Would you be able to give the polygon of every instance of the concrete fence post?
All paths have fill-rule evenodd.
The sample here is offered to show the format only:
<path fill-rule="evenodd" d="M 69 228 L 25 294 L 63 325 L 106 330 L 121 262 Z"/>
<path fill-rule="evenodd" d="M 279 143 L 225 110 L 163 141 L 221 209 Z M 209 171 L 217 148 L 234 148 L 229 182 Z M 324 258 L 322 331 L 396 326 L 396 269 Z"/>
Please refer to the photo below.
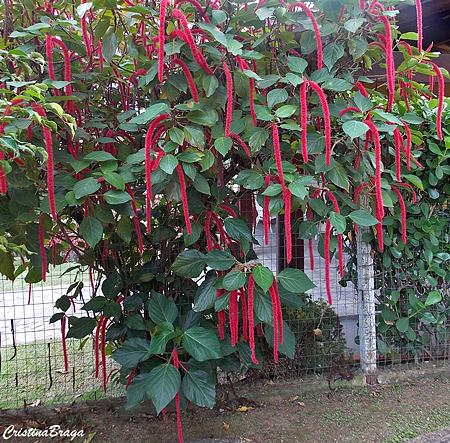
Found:
<path fill-rule="evenodd" d="M 363 235 L 368 232 L 371 232 L 371 228 L 358 226 L 358 232 L 356 237 L 357 245 L 357 265 L 358 279 L 357 283 L 358 295 L 359 330 L 360 344 L 360 360 L 361 368 L 365 374 L 367 384 L 373 384 L 377 383 L 376 348 L 375 298 L 374 291 L 374 265 L 372 257 L 371 245 L 363 241 Z M 361 194 L 361 207 L 364 208 L 368 206 L 368 197 Z"/>

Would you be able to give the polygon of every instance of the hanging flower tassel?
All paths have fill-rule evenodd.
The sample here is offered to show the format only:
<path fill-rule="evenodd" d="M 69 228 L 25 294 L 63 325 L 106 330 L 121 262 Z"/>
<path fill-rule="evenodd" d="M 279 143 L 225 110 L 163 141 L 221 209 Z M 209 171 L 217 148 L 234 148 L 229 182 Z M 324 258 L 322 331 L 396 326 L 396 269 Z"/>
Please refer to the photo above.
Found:
<path fill-rule="evenodd" d="M 176 169 L 178 173 L 180 184 L 182 201 L 184 216 L 186 224 L 186 227 L 188 235 L 192 234 L 191 222 L 190 221 L 188 203 L 187 199 L 186 186 L 184 175 L 184 173 L 180 164 L 176 165 Z"/>
<path fill-rule="evenodd" d="M 263 221 L 264 227 L 264 235 L 265 245 L 267 246 L 269 243 L 269 234 L 270 224 L 269 203 L 269 196 L 265 195 L 264 196 Z M 270 185 L 270 175 L 266 175 L 265 180 L 265 184 L 266 190 Z"/>
<path fill-rule="evenodd" d="M 230 129 L 231 121 L 233 110 L 233 80 L 227 64 L 224 60 L 223 67 L 227 83 L 227 105 L 226 110 L 225 133 L 225 137 L 229 137 L 230 133 Z"/>
<path fill-rule="evenodd" d="M 285 214 L 284 218 L 285 228 L 286 250 L 286 257 L 287 263 L 290 263 L 292 259 L 292 243 L 291 220 L 291 194 L 290 189 L 286 188 L 283 193 L 283 200 L 285 207 Z"/>
<path fill-rule="evenodd" d="M 325 272 L 326 290 L 329 304 L 332 305 L 332 299 L 330 279 L 330 249 L 329 251 L 330 243 L 331 227 L 331 223 L 329 219 L 327 219 L 326 223 L 324 243 Z"/>
<path fill-rule="evenodd" d="M 252 362 L 257 365 L 260 364 L 256 358 L 255 353 L 255 347 L 254 324 L 254 279 L 252 274 L 249 275 L 248 292 L 248 297 L 247 304 L 248 312 L 249 344 L 252 353 L 251 356 Z"/>
<path fill-rule="evenodd" d="M 307 138 L 308 109 L 307 94 L 307 80 L 304 78 L 300 86 L 300 95 L 301 117 L 301 126 L 302 132 L 301 141 L 301 145 L 303 160 L 306 164 L 308 161 Z"/>
<path fill-rule="evenodd" d="M 280 144 L 279 137 L 278 126 L 275 122 L 272 126 L 272 134 L 276 164 L 278 173 L 283 191 L 284 192 L 286 188 L 285 182 L 284 179 L 282 163 L 281 154 Z"/>
<path fill-rule="evenodd" d="M 169 2 L 168 0 L 162 0 L 160 4 L 159 17 L 158 40 L 159 45 L 158 52 L 158 81 L 161 82 L 163 81 L 164 65 L 164 53 L 165 31 L 166 8 Z"/>
<path fill-rule="evenodd" d="M 324 117 L 325 131 L 325 137 L 326 159 L 326 163 L 328 167 L 330 165 L 331 157 L 331 125 L 329 109 L 326 97 L 321 87 L 316 83 L 312 81 L 309 81 L 309 84 L 313 90 L 317 93 L 321 102 Z"/>
<path fill-rule="evenodd" d="M 401 214 L 402 232 L 402 240 L 405 245 L 406 245 L 407 241 L 406 230 L 406 209 L 404 200 L 399 190 L 394 186 L 390 187 L 397 195 L 401 210 Z"/>

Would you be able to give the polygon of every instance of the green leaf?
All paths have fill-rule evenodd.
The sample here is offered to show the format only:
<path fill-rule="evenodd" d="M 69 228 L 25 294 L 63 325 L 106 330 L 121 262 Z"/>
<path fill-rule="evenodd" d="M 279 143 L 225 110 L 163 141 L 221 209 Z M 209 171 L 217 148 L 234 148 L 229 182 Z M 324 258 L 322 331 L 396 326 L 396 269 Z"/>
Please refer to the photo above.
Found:
<path fill-rule="evenodd" d="M 108 172 L 103 174 L 103 179 L 104 177 L 105 181 L 112 185 L 114 187 L 121 191 L 125 190 L 125 183 L 122 177 L 118 174 L 114 172 Z"/>
<path fill-rule="evenodd" d="M 330 215 L 330 219 L 331 225 L 335 228 L 337 233 L 342 235 L 345 231 L 346 227 L 346 218 L 341 215 L 331 210 Z"/>
<path fill-rule="evenodd" d="M 165 297 L 161 294 L 156 292 L 152 292 L 147 308 L 151 319 L 155 324 L 166 323 L 173 323 L 178 315 L 178 310 L 174 302 Z"/>
<path fill-rule="evenodd" d="M 94 329 L 97 323 L 95 319 L 87 317 L 76 318 L 72 317 L 70 320 L 71 326 L 67 333 L 66 338 L 73 338 L 82 339 L 91 333 Z"/>
<path fill-rule="evenodd" d="M 331 71 L 334 65 L 344 54 L 344 48 L 340 43 L 333 42 L 324 47 L 323 52 L 323 61 L 327 68 Z"/>
<path fill-rule="evenodd" d="M 288 66 L 290 70 L 296 73 L 303 74 L 307 66 L 308 66 L 308 62 L 304 59 L 299 57 L 288 56 L 287 58 Z"/>
<path fill-rule="evenodd" d="M 279 118 L 287 118 L 289 117 L 297 111 L 298 107 L 293 105 L 284 105 L 277 109 L 275 115 Z"/>
<path fill-rule="evenodd" d="M 189 112 L 186 116 L 187 119 L 192 122 L 201 125 L 213 127 L 218 120 L 218 116 L 217 112 L 213 109 L 207 108 L 203 108 L 205 109 L 200 109 Z"/>
<path fill-rule="evenodd" d="M 273 309 L 271 299 L 269 295 L 256 287 L 255 286 L 254 295 L 254 312 L 257 318 L 261 321 L 265 323 L 273 323 Z"/>
<path fill-rule="evenodd" d="M 159 167 L 165 172 L 170 175 L 171 175 L 177 166 L 178 164 L 178 159 L 174 156 L 170 154 L 165 154 L 162 158 L 159 164 Z"/>
<path fill-rule="evenodd" d="M 442 296 L 440 292 L 438 291 L 430 291 L 425 302 L 425 305 L 428 306 L 433 305 L 438 303 L 442 300 Z"/>
<path fill-rule="evenodd" d="M 204 280 L 198 288 L 195 294 L 193 309 L 196 312 L 201 312 L 205 310 L 209 309 L 214 306 L 217 296 L 217 290 L 214 286 L 215 281 L 216 283 L 217 278 L 214 272 L 210 270 L 207 274 Z"/>
<path fill-rule="evenodd" d="M 80 225 L 79 230 L 80 234 L 90 247 L 92 248 L 101 240 L 103 233 L 103 227 L 101 223 L 97 219 L 93 217 L 85 217 Z"/>
<path fill-rule="evenodd" d="M 365 123 L 355 120 L 349 120 L 351 121 L 346 121 L 342 126 L 342 128 L 346 134 L 350 136 L 352 140 L 355 138 L 361 137 L 361 136 L 365 135 L 369 128 Z"/>
<path fill-rule="evenodd" d="M 278 273 L 278 278 L 281 285 L 288 291 L 296 294 L 305 292 L 317 286 L 310 279 L 304 272 L 298 269 L 291 268 L 287 268 Z"/>
<path fill-rule="evenodd" d="M 196 278 L 200 276 L 204 269 L 205 265 L 205 256 L 199 251 L 194 249 L 190 249 L 184 251 L 180 253 L 172 265 L 172 270 L 178 275 L 188 278 Z"/>
<path fill-rule="evenodd" d="M 272 271 L 264 266 L 257 266 L 252 269 L 252 275 L 256 284 L 258 284 L 265 293 L 266 293 L 273 284 L 274 278 Z"/>
<path fill-rule="evenodd" d="M 367 20 L 364 18 L 356 18 L 354 19 L 346 20 L 344 24 L 344 28 L 350 32 L 355 33 Z"/>
<path fill-rule="evenodd" d="M 247 131 L 245 135 L 248 139 L 250 148 L 252 153 L 259 151 L 265 143 L 269 137 L 269 132 L 266 128 L 258 127 L 253 127 Z"/>
<path fill-rule="evenodd" d="M 217 89 L 219 85 L 219 82 L 216 76 L 212 75 L 205 75 L 202 82 L 204 92 L 205 90 L 206 97 L 209 97 L 214 94 L 214 93 Z"/>
<path fill-rule="evenodd" d="M 81 309 L 81 310 L 97 312 L 101 312 L 106 304 L 107 300 L 105 297 L 101 296 L 97 296 L 95 297 L 94 297 L 85 304 Z"/>
<path fill-rule="evenodd" d="M 108 204 L 114 205 L 118 205 L 129 202 L 132 199 L 128 192 L 124 191 L 115 190 L 111 190 L 106 192 L 103 196 L 105 200 Z"/>
<path fill-rule="evenodd" d="M 373 226 L 379 223 L 379 221 L 365 210 L 358 210 L 349 214 L 349 218 L 358 225 L 367 227 L 369 226 Z"/>
<path fill-rule="evenodd" d="M 184 133 L 186 141 L 191 145 L 200 149 L 204 149 L 203 148 L 205 144 L 205 136 L 203 131 L 201 128 L 189 125 L 185 127 L 184 128 Z"/>
<path fill-rule="evenodd" d="M 215 385 L 206 372 L 199 370 L 190 370 L 185 375 L 182 382 L 182 390 L 188 400 L 201 407 L 213 408 L 215 404 L 215 394 L 216 396 Z"/>
<path fill-rule="evenodd" d="M 224 222 L 224 226 L 227 233 L 235 240 L 240 241 L 241 237 L 250 242 L 252 242 L 253 238 L 250 231 L 248 226 L 247 226 L 246 222 L 241 219 L 237 218 L 227 218 Z"/>
<path fill-rule="evenodd" d="M 217 151 L 223 156 L 225 156 L 231 148 L 233 144 L 232 139 L 230 138 L 221 137 L 217 139 L 216 139 L 214 143 L 214 145 Z"/>
<path fill-rule="evenodd" d="M 409 326 L 409 318 L 407 317 L 402 317 L 396 321 L 396 327 L 399 332 L 404 333 L 408 330 Z"/>
<path fill-rule="evenodd" d="M 181 378 L 180 373 L 172 364 L 162 364 L 153 369 L 149 374 L 147 388 L 147 392 L 155 407 L 158 414 L 171 402 L 179 390 L 181 383 Z"/>
<path fill-rule="evenodd" d="M 335 163 L 334 167 L 326 173 L 328 179 L 332 181 L 335 185 L 346 190 L 347 191 L 349 191 L 350 184 L 349 180 L 348 175 L 343 167 L 339 163 Z"/>
<path fill-rule="evenodd" d="M 185 246 L 189 246 L 197 242 L 201 235 L 202 229 L 201 225 L 197 221 L 193 221 L 191 224 L 191 234 L 187 234 L 187 228 L 184 229 L 183 233 L 183 237 L 185 245 Z"/>
<path fill-rule="evenodd" d="M 299 181 L 295 181 L 288 185 L 288 189 L 290 190 L 292 194 L 303 200 L 308 194 L 308 189 Z"/>
<path fill-rule="evenodd" d="M 93 151 L 85 156 L 82 161 L 95 162 L 101 162 L 105 161 L 116 160 L 116 158 L 111 154 L 107 152 L 101 151 Z"/>
<path fill-rule="evenodd" d="M 115 351 L 111 354 L 112 359 L 125 368 L 132 368 L 136 367 L 139 363 L 148 359 L 151 354 L 149 350 L 151 344 L 149 340 L 142 338 L 127 338 L 127 340 Z"/>
<path fill-rule="evenodd" d="M 174 329 L 172 323 L 159 323 L 156 328 L 156 331 L 153 335 L 150 342 L 150 346 L 149 350 L 150 354 L 160 354 L 164 353 L 167 343 L 174 335 Z"/>
<path fill-rule="evenodd" d="M 116 54 L 118 47 L 119 40 L 118 37 L 116 33 L 112 33 L 104 39 L 102 46 L 102 53 L 105 60 L 108 64 L 110 64 L 114 55 Z"/>
<path fill-rule="evenodd" d="M 182 145 L 184 141 L 184 134 L 182 130 L 174 127 L 169 130 L 169 134 L 170 140 L 179 145 Z"/>
<path fill-rule="evenodd" d="M 230 269 L 234 265 L 236 264 L 236 260 L 233 255 L 226 251 L 214 249 L 206 254 L 205 259 L 206 265 L 213 269 L 222 271 Z"/>
<path fill-rule="evenodd" d="M 264 76 L 261 81 L 260 79 L 256 84 L 256 85 L 259 89 L 263 89 L 267 88 L 271 86 L 280 80 L 280 75 L 271 74 L 266 76 Z"/>
<path fill-rule="evenodd" d="M 423 184 L 420 178 L 414 175 L 408 174 L 402 176 L 409 181 L 418 188 L 423 191 L 424 189 Z"/>
<path fill-rule="evenodd" d="M 286 102 L 288 98 L 288 93 L 283 89 L 275 89 L 270 91 L 267 95 L 267 104 L 270 109 L 271 109 L 277 104 Z"/>
<path fill-rule="evenodd" d="M 275 196 L 281 194 L 282 190 L 282 188 L 281 184 L 275 183 L 277 184 L 270 185 L 262 194 L 262 195 L 267 196 Z"/>
<path fill-rule="evenodd" d="M 76 199 L 79 199 L 88 195 L 94 194 L 96 192 L 100 189 L 101 185 L 97 180 L 97 179 L 93 177 L 89 177 L 78 182 L 74 186 L 73 191 Z"/>
<path fill-rule="evenodd" d="M 152 105 L 143 112 L 137 116 L 131 119 L 128 123 L 132 124 L 136 124 L 143 125 L 159 116 L 168 112 L 168 105 L 165 103 L 158 103 L 153 105 Z"/>
<path fill-rule="evenodd" d="M 363 94 L 359 91 L 354 94 L 353 99 L 356 105 L 362 112 L 366 112 L 372 109 L 374 105 L 370 99 L 362 95 Z"/>
<path fill-rule="evenodd" d="M 386 355 L 388 353 L 389 349 L 389 348 L 386 343 L 382 340 L 378 338 L 377 339 L 377 348 L 380 354 Z"/>
<path fill-rule="evenodd" d="M 125 409 L 128 409 L 132 407 L 137 405 L 143 401 L 148 400 L 149 396 L 147 391 L 148 385 L 150 378 L 150 373 L 140 373 L 132 379 L 130 384 L 127 389 L 126 392 L 127 403 Z"/>
<path fill-rule="evenodd" d="M 322 84 L 322 88 L 334 91 L 340 92 L 347 91 L 352 89 L 352 84 L 342 79 L 333 78 L 325 81 Z"/>
<path fill-rule="evenodd" d="M 237 271 L 232 271 L 225 275 L 223 279 L 223 283 L 222 284 L 224 289 L 231 291 L 232 290 L 236 290 L 244 286 L 246 282 L 246 275 L 243 271 L 235 270 Z"/>
<path fill-rule="evenodd" d="M 194 327 L 187 330 L 183 335 L 183 341 L 184 347 L 189 354 L 191 354 L 194 359 L 200 362 L 212 359 L 217 359 L 222 357 L 220 346 L 218 339 L 213 331 L 200 327 Z"/>

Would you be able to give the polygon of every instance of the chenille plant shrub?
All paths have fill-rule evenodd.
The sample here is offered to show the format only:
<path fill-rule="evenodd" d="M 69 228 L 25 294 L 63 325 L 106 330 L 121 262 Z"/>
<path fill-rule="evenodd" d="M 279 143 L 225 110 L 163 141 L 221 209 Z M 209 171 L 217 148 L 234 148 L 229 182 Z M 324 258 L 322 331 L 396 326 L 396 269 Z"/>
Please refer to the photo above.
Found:
<path fill-rule="evenodd" d="M 385 215 L 392 214 L 395 198 L 408 200 L 420 166 L 412 146 L 413 134 L 420 143 L 421 134 L 413 108 L 434 94 L 426 87 L 414 81 L 414 71 L 428 74 L 439 82 L 435 110 L 425 117 L 432 139 L 442 139 L 443 71 L 431 61 L 436 55 L 421 47 L 420 12 L 417 31 L 401 36 L 395 28 L 395 2 L 355 0 L 301 2 L 265 1 L 260 2 L 175 0 L 167 1 L 109 0 L 75 3 L 31 0 L 21 3 L 7 2 L 3 15 L 3 39 L 1 44 L 0 221 L 2 236 L 0 271 L 11 279 L 24 272 L 30 285 L 45 278 L 48 266 L 62 262 L 71 252 L 90 273 L 90 289 L 76 281 L 58 301 L 52 322 L 61 322 L 63 338 L 95 336 L 95 374 L 107 382 L 105 359 L 108 351 L 121 366 L 120 377 L 126 385 L 129 407 L 150 398 L 159 414 L 172 400 L 178 412 L 189 402 L 210 407 L 214 405 L 216 370 L 241 371 L 263 365 L 255 334 L 272 344 L 275 362 L 279 352 L 293 358 L 296 339 L 282 318 L 282 305 L 297 307 L 299 296 L 314 285 L 300 269 L 286 268 L 274 279 L 272 272 L 257 261 L 250 220 L 241 213 L 256 198 L 264 209 L 264 230 L 267 243 L 270 216 L 284 213 L 287 263 L 291 263 L 293 235 L 309 240 L 317 234 L 319 223 L 326 223 L 318 249 L 326 261 L 327 297 L 331 304 L 330 257 L 339 255 L 339 273 L 344 276 L 343 242 L 355 225 L 372 226 L 381 251 L 386 240 Z M 375 63 L 386 65 L 386 92 L 372 90 L 367 74 Z M 84 294 L 84 318 L 67 314 L 72 301 Z M 393 50 L 403 53 L 404 62 L 395 69 Z M 307 214 L 307 222 L 290 217 L 300 208 Z M 15 267 L 14 254 L 20 254 L 24 264 Z"/>

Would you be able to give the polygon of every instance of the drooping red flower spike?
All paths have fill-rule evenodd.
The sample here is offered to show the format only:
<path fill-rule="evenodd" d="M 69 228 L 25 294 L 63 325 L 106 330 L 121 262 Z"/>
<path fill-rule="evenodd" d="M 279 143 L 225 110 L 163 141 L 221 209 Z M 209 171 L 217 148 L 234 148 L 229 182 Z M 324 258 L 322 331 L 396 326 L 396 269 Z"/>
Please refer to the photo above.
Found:
<path fill-rule="evenodd" d="M 420 54 L 422 51 L 423 38 L 422 19 L 422 9 L 421 0 L 415 0 L 416 7 L 417 21 L 418 44 L 418 50 Z"/>

